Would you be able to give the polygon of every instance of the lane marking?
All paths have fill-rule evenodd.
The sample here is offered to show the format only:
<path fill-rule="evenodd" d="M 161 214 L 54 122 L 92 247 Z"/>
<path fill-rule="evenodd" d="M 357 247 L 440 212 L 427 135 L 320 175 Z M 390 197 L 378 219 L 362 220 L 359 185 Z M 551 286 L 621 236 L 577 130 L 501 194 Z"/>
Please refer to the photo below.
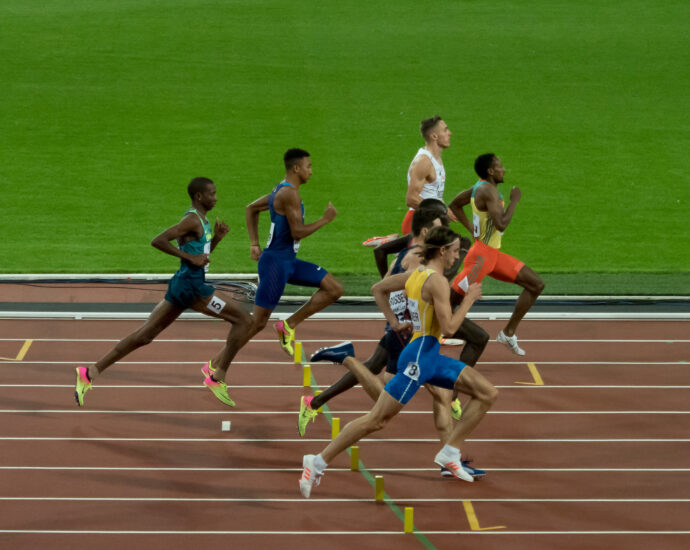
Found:
<path fill-rule="evenodd" d="M 540 366 L 549 365 L 584 365 L 607 366 L 647 366 L 666 365 L 675 366 L 690 365 L 690 361 L 679 360 L 677 361 L 654 361 L 650 362 L 638 361 L 621 361 L 617 362 L 611 361 L 540 361 Z M 181 365 L 201 365 L 203 361 L 172 361 L 118 361 L 118 365 L 157 365 L 174 366 Z M 94 358 L 87 359 L 64 361 L 51 361 L 47 360 L 35 361 L 16 361 L 26 364 L 53 365 L 72 365 L 82 363 L 90 364 Z M 288 361 L 234 361 L 232 366 L 247 365 L 290 365 L 295 366 L 295 363 Z M 511 365 L 523 365 L 525 361 L 482 361 L 480 365 L 498 365 L 502 366 Z M 327 363 L 314 365 L 326 369 L 332 369 L 331 365 Z"/>
<path fill-rule="evenodd" d="M 656 389 L 690 389 L 690 385 L 551 385 L 537 386 L 544 389 Z M 97 386 L 100 389 L 206 389 L 198 384 L 191 385 L 122 384 L 114 384 L 110 385 Z M 0 388 L 22 388 L 41 389 L 64 388 L 73 388 L 75 384 L 0 384 Z M 253 385 L 232 384 L 232 389 L 301 389 L 305 386 L 299 385 L 263 385 L 259 384 Z M 529 389 L 525 386 L 505 385 L 494 385 L 499 389 Z M 316 385 L 315 388 L 325 388 L 330 387 L 325 385 Z M 362 386 L 357 385 L 352 388 L 362 389 Z"/>
<path fill-rule="evenodd" d="M 118 410 L 69 409 L 0 409 L 0 414 L 98 414 L 177 415 L 294 415 L 295 411 L 237 411 L 233 410 L 223 411 L 194 411 Z M 489 411 L 485 414 L 492 415 L 592 415 L 689 415 L 690 411 L 649 411 L 645 410 L 629 411 L 586 411 Z M 420 410 L 404 410 L 397 414 L 406 415 L 433 415 L 432 411 Z M 330 413 L 360 415 L 366 414 L 370 411 L 338 410 Z"/>
<path fill-rule="evenodd" d="M 539 343 L 665 343 L 690 343 L 690 339 L 573 339 L 525 339 L 521 338 L 520 342 Z M 33 340 L 37 342 L 119 342 L 119 339 L 83 338 L 34 338 Z M 225 341 L 223 338 L 201 339 L 156 339 L 151 343 L 221 343 Z M 337 339 L 322 339 L 300 339 L 301 342 L 316 343 L 324 343 L 337 342 L 342 341 Z M 378 343 L 380 339 L 349 339 L 355 343 Z M 274 343 L 276 339 L 253 339 L 248 343 Z M 25 338 L 0 338 L 0 342 L 5 341 L 23 341 Z"/>
<path fill-rule="evenodd" d="M 470 500 L 463 500 L 462 502 L 470 527 L 472 531 L 486 531 L 500 529 L 506 529 L 506 526 L 496 526 L 481 528 L 473 506 Z"/>
<path fill-rule="evenodd" d="M 0 501 L 68 502 L 246 502 L 250 503 L 257 502 L 290 503 L 296 502 L 308 504 L 312 503 L 335 502 L 373 502 L 373 498 L 315 498 L 311 499 L 297 498 L 258 498 L 204 497 L 0 497 Z M 690 499 L 648 499 L 642 498 L 638 499 L 574 498 L 570 499 L 556 498 L 489 499 L 475 498 L 473 502 L 498 503 L 634 503 L 690 503 Z M 446 502 L 459 503 L 459 498 L 399 498 L 407 502 L 419 502 L 423 503 Z M 391 503 L 392 499 L 385 499 Z"/>
<path fill-rule="evenodd" d="M 0 470 L 61 471 L 81 470 L 96 471 L 147 471 L 202 472 L 210 471 L 227 472 L 301 472 L 303 468 L 252 468 L 230 467 L 118 467 L 96 466 L 0 466 Z M 571 473 L 575 472 L 594 473 L 682 473 L 690 472 L 690 468 L 650 468 L 646 467 L 630 468 L 550 468 L 546 467 L 526 468 L 517 468 L 485 467 L 485 471 L 496 472 L 521 473 L 543 472 L 558 473 Z M 404 468 L 382 467 L 370 467 L 369 471 L 394 472 L 436 472 L 439 468 Z M 350 472 L 352 468 L 345 468 L 329 467 L 329 471 L 340 472 Z"/>
<path fill-rule="evenodd" d="M 315 535 L 319 536 L 328 535 L 378 535 L 405 536 L 402 531 L 271 531 L 151 531 L 83 530 L 0 530 L 0 534 L 70 534 L 109 535 L 286 535 Z M 622 531 L 489 531 L 485 532 L 463 531 L 424 531 L 414 530 L 415 535 L 528 535 L 667 535 L 690 534 L 690 531 Z"/>
<path fill-rule="evenodd" d="M 527 365 L 530 372 L 532 376 L 533 380 L 532 382 L 521 382 L 517 381 L 516 384 L 536 386 L 544 386 L 543 380 L 536 366 L 533 362 L 528 362 Z"/>
<path fill-rule="evenodd" d="M 244 442 L 261 443 L 265 442 L 288 443 L 304 443 L 305 439 L 289 438 L 160 438 L 96 437 L 9 437 L 2 436 L 0 441 L 116 441 L 139 442 L 164 442 L 185 443 L 192 442 L 235 443 Z M 540 439 L 530 438 L 511 438 L 475 439 L 467 438 L 466 442 L 499 443 L 685 443 L 690 442 L 690 438 L 638 438 L 588 439 L 584 438 L 562 439 L 544 438 Z M 392 438 L 386 439 L 364 438 L 360 440 L 372 443 L 438 443 L 438 438 Z M 331 442 L 331 438 L 309 439 L 314 442 Z"/>
<path fill-rule="evenodd" d="M 15 358 L 0 357 L 0 360 L 19 362 L 23 360 L 32 344 L 34 340 L 28 339 L 23 341 L 24 342 L 19 352 Z"/>

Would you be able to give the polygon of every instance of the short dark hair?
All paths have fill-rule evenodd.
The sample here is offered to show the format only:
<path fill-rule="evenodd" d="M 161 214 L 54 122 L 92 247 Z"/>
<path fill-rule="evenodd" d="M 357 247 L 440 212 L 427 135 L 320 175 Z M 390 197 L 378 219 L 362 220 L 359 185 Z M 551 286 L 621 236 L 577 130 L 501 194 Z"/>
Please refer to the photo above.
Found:
<path fill-rule="evenodd" d="M 286 171 L 289 170 L 294 166 L 299 163 L 300 159 L 311 156 L 306 150 L 298 148 L 292 148 L 287 150 L 283 158 Z"/>
<path fill-rule="evenodd" d="M 445 214 L 441 214 L 437 209 L 425 208 L 418 208 L 413 215 L 411 224 L 413 236 L 417 237 L 420 235 L 423 228 L 428 228 L 432 227 L 434 220 L 445 218 Z"/>
<path fill-rule="evenodd" d="M 426 263 L 434 257 L 438 250 L 449 245 L 459 238 L 459 235 L 454 231 L 448 227 L 441 226 L 439 227 L 432 227 L 426 235 L 422 251 L 423 263 Z"/>
<path fill-rule="evenodd" d="M 442 119 L 443 118 L 437 115 L 427 119 L 422 120 L 420 128 L 421 133 L 426 142 L 427 141 L 431 132 Z"/>
<path fill-rule="evenodd" d="M 447 206 L 442 200 L 434 198 L 427 198 L 422 200 L 418 206 L 418 208 L 425 208 L 437 210 L 440 214 L 446 215 L 448 210 Z"/>
<path fill-rule="evenodd" d="M 188 185 L 187 189 L 189 196 L 193 201 L 196 193 L 203 193 L 208 185 L 214 183 L 211 179 L 204 177 L 197 177 L 192 179 Z"/>
<path fill-rule="evenodd" d="M 488 179 L 488 171 L 491 167 L 493 163 L 495 157 L 495 153 L 487 153 L 481 155 L 476 158 L 474 165 L 474 169 L 478 176 L 482 179 Z"/>

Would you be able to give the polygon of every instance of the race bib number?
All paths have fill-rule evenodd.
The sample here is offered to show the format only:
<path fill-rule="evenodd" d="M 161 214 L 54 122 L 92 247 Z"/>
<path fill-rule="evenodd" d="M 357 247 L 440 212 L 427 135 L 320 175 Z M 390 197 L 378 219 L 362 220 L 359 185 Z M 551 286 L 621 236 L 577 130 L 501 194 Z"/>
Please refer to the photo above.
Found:
<path fill-rule="evenodd" d="M 204 254 L 205 254 L 209 255 L 211 251 L 211 244 L 212 243 L 208 242 L 204 244 L 204 248 L 203 250 Z M 209 263 L 207 263 L 204 267 L 204 271 L 208 273 L 209 267 Z"/>
<path fill-rule="evenodd" d="M 409 362 L 403 372 L 404 375 L 411 379 L 415 381 L 419 381 L 420 369 L 419 365 L 413 362 Z"/>
<path fill-rule="evenodd" d="M 214 295 L 207 304 L 207 308 L 213 312 L 217 314 L 221 313 L 226 304 L 223 300 Z"/>
<path fill-rule="evenodd" d="M 473 213 L 473 234 L 474 238 L 478 238 L 480 235 L 480 220 L 479 216 L 475 213 Z"/>
<path fill-rule="evenodd" d="M 408 298 L 408 310 L 410 314 L 410 320 L 412 321 L 414 332 L 422 332 L 422 326 L 418 302 L 415 300 Z"/>
<path fill-rule="evenodd" d="M 405 312 L 407 308 L 407 299 L 406 295 L 403 290 L 391 292 L 389 296 L 389 304 L 391 309 L 401 323 L 405 320 Z"/>

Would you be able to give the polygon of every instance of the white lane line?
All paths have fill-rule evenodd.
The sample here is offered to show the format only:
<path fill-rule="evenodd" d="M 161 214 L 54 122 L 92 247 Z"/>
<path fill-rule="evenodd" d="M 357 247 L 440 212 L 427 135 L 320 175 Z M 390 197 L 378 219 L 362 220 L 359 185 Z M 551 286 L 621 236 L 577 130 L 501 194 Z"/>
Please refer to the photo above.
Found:
<path fill-rule="evenodd" d="M 689 361 L 678 360 L 680 361 L 656 361 L 652 362 L 634 361 L 622 361 L 618 362 L 608 361 L 539 361 L 540 368 L 546 365 L 585 365 L 608 366 L 640 366 L 669 365 L 673 366 L 684 365 L 690 365 Z M 91 364 L 93 358 L 86 360 L 56 361 L 25 361 L 0 361 L 0 365 L 4 364 L 9 365 L 35 364 L 44 365 L 66 365 Z M 164 365 L 168 366 L 187 365 L 203 365 L 204 361 L 172 361 L 118 361 L 118 365 Z M 300 364 L 288 361 L 236 361 L 231 364 L 235 367 L 241 365 L 287 365 L 300 366 Z M 525 365 L 527 361 L 482 361 L 478 365 Z M 322 367 L 333 368 L 332 363 L 309 363 L 313 367 Z"/>
<path fill-rule="evenodd" d="M 303 468 L 252 468 L 230 467 L 118 467 L 96 466 L 0 466 L 0 471 L 4 470 L 19 471 L 23 470 L 36 471 L 138 471 L 147 472 L 151 471 L 174 472 L 301 472 Z M 533 468 L 495 468 L 483 466 L 482 470 L 489 472 L 525 473 L 543 472 L 556 473 L 637 473 L 641 474 L 650 473 L 683 473 L 690 472 L 690 468 L 650 468 L 646 467 L 634 468 L 547 468 L 543 467 Z M 403 468 L 381 467 L 367 467 L 369 472 L 437 472 L 439 468 Z M 328 472 L 351 472 L 350 468 L 329 467 Z"/>
<path fill-rule="evenodd" d="M 108 410 L 74 409 L 0 409 L 0 414 L 127 414 L 150 415 L 275 415 L 296 415 L 296 410 L 284 411 L 237 411 L 233 410 L 221 411 L 184 411 L 130 410 Z M 689 415 L 690 411 L 649 411 L 645 410 L 629 411 L 492 411 L 486 413 L 490 415 Z M 350 410 L 330 409 L 331 414 L 343 414 L 364 415 L 371 411 L 365 410 Z M 398 414 L 407 415 L 432 415 L 432 410 L 403 410 Z"/>
<path fill-rule="evenodd" d="M 316 498 L 312 499 L 296 498 L 228 498 L 210 497 L 49 497 L 0 497 L 0 501 L 37 501 L 80 502 L 221 502 L 252 503 L 256 502 L 267 503 L 290 503 L 357 502 L 372 502 L 372 498 Z M 619 498 L 513 498 L 471 498 L 472 502 L 505 503 L 653 503 L 690 503 L 690 498 Z M 390 502 L 420 502 L 424 503 L 445 502 L 461 502 L 463 498 L 409 498 L 397 497 L 393 499 L 384 499 Z"/>
<path fill-rule="evenodd" d="M 550 385 L 536 386 L 526 385 L 522 386 L 514 385 L 495 385 L 496 388 L 509 390 L 542 389 L 653 389 L 690 389 L 690 385 Z M 207 390 L 201 384 L 189 385 L 157 385 L 123 384 L 121 385 L 99 385 L 98 389 L 186 389 Z M 23 388 L 40 389 L 63 388 L 74 388 L 74 384 L 0 384 L 0 388 Z M 239 385 L 231 384 L 231 389 L 303 389 L 304 385 Z M 317 384 L 312 387 L 325 388 L 330 386 Z M 361 390 L 360 384 L 353 387 Z"/>
<path fill-rule="evenodd" d="M 271 438 L 136 438 L 114 437 L 14 437 L 2 436 L 0 441 L 107 441 L 130 442 L 150 442 L 201 443 L 206 442 L 215 443 L 297 443 L 330 442 L 332 439 Z M 690 442 L 690 438 L 573 438 L 569 439 L 557 438 L 485 438 L 473 439 L 469 438 L 466 442 L 501 443 L 509 443 L 513 442 L 520 443 L 683 443 Z M 372 443 L 438 443 L 438 438 L 365 438 L 360 441 Z"/>
<path fill-rule="evenodd" d="M 521 338 L 520 342 L 539 343 L 690 343 L 690 339 L 571 339 L 526 339 Z M 31 338 L 35 342 L 64 342 L 68 343 L 83 342 L 119 342 L 121 339 L 77 338 Z M 213 339 L 155 339 L 151 344 L 160 343 L 212 343 L 217 344 L 226 341 L 222 338 L 217 338 Z M 300 341 L 310 343 L 320 343 L 339 342 L 343 339 L 334 339 L 323 338 L 319 339 L 300 339 Z M 375 339 L 349 339 L 355 343 L 372 343 L 379 342 L 380 338 Z M 276 343 L 278 339 L 253 339 L 248 343 Z M 0 338 L 0 342 L 19 342 L 27 340 L 26 338 Z M 498 343 L 493 340 L 488 343 Z"/>
<path fill-rule="evenodd" d="M 405 536 L 402 530 L 392 531 L 243 531 L 156 531 L 94 530 L 0 530 L 0 534 L 18 534 L 95 535 L 272 535 L 289 536 L 294 535 L 341 536 L 363 535 L 374 536 Z M 414 530 L 416 534 L 425 535 L 471 535 L 476 536 L 499 535 L 669 535 L 690 534 L 690 531 L 560 531 L 425 531 Z M 305 499 L 298 502 L 306 502 Z"/>

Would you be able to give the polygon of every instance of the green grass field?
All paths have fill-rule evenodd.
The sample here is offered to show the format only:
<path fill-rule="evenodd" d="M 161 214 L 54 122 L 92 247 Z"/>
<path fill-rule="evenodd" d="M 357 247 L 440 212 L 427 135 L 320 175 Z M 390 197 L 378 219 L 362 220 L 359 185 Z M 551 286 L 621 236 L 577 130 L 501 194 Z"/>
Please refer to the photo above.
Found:
<path fill-rule="evenodd" d="M 690 4 L 686 0 L 638 1 L 463 1 L 315 2 L 162 0 L 5 0 L 0 7 L 3 24 L 0 76 L 3 86 L 0 173 L 3 207 L 2 272 L 173 272 L 178 263 L 148 245 L 154 236 L 177 220 L 189 203 L 184 189 L 191 178 L 202 174 L 217 181 L 220 202 L 212 215 L 228 221 L 232 232 L 212 256 L 212 272 L 253 272 L 243 214 L 246 203 L 269 191 L 283 176 L 281 157 L 287 147 L 300 146 L 311 151 L 315 174 L 303 191 L 307 223 L 317 218 L 331 199 L 340 213 L 332 224 L 303 241 L 300 257 L 320 264 L 351 282 L 375 276 L 371 252 L 359 244 L 370 236 L 398 231 L 403 214 L 407 166 L 422 142 L 418 129 L 420 119 L 441 113 L 455 134 L 444 158 L 447 173 L 446 200 L 475 182 L 471 162 L 481 152 L 496 151 L 508 169 L 504 190 L 520 185 L 524 196 L 504 237 L 504 249 L 544 274 L 550 292 L 690 293 L 689 185 L 690 107 Z M 262 235 L 267 236 L 267 215 L 263 216 Z"/>

